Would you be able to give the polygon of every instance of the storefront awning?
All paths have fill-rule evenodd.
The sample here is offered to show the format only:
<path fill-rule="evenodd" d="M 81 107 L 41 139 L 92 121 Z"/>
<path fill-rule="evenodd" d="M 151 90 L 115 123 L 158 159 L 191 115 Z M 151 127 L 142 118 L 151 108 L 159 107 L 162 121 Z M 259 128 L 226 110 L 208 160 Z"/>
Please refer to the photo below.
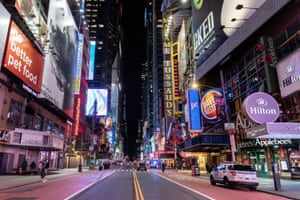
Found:
<path fill-rule="evenodd" d="M 263 124 L 247 129 L 246 128 L 247 138 L 277 138 L 286 139 L 284 138 L 293 139 L 300 139 L 300 123 L 298 122 L 268 122 Z"/>

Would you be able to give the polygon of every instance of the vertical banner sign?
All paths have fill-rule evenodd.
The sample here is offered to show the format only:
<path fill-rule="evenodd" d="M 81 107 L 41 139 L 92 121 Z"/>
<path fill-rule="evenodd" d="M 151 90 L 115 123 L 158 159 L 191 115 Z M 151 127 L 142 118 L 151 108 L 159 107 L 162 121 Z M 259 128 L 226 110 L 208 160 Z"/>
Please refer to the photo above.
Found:
<path fill-rule="evenodd" d="M 198 132 L 202 131 L 203 127 L 202 128 L 201 116 L 200 101 L 199 94 L 199 90 L 197 89 L 188 89 L 187 92 L 187 97 L 189 108 L 188 106 L 189 112 L 189 130 L 192 132 Z"/>
<path fill-rule="evenodd" d="M 171 46 L 170 42 L 166 42 L 165 40 L 164 45 L 164 65 L 163 63 L 164 69 L 164 94 L 165 108 L 165 112 L 167 117 L 172 117 L 173 115 L 173 85 L 172 78 L 173 74 L 172 71 L 171 52 Z"/>
<path fill-rule="evenodd" d="M 80 89 L 81 75 L 82 66 L 83 50 L 83 41 L 84 39 L 83 34 L 79 34 L 78 48 L 77 51 L 77 62 L 75 66 L 74 75 L 74 93 L 76 95 L 80 93 Z"/>
<path fill-rule="evenodd" d="M 44 61 L 44 57 L 37 50 L 28 38 L 24 34 L 14 22 L 11 22 L 11 26 L 6 50 L 3 65 L 8 70 L 20 79 L 28 86 L 38 93 L 41 91 L 42 79 Z"/>

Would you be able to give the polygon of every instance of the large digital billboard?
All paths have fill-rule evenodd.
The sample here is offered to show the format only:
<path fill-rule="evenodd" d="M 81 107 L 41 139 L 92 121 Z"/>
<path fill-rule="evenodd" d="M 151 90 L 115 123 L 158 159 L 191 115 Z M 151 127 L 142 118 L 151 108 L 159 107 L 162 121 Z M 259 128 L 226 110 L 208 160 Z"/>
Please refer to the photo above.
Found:
<path fill-rule="evenodd" d="M 199 89 L 192 89 L 192 88 L 187 90 L 188 109 L 189 123 L 189 130 L 192 132 L 197 132 L 202 131 L 203 127 L 202 128 L 200 102 Z"/>
<path fill-rule="evenodd" d="M 5 8 L 0 1 L 0 17 L 1 21 L 0 28 L 0 44 L 4 44 L 6 43 L 7 35 L 9 27 L 10 21 L 10 14 Z M 5 45 L 0 45 L 0 70 L 1 68 L 2 60 L 4 55 L 5 49 Z"/>
<path fill-rule="evenodd" d="M 28 86 L 36 92 L 40 92 L 41 88 L 43 72 L 44 58 L 38 50 L 34 46 L 17 25 L 12 21 L 9 33 L 9 37 L 3 62 L 3 66 L 24 82 Z"/>
<path fill-rule="evenodd" d="M 49 52 L 46 56 L 44 73 L 42 87 L 41 98 L 46 98 L 53 103 L 59 108 L 65 111 L 69 116 L 73 117 L 74 86 L 75 82 L 74 78 L 74 70 L 76 70 L 77 61 L 78 37 L 78 31 L 68 4 L 66 0 L 51 0 L 49 5 L 48 18 L 47 24 L 49 32 L 48 36 L 49 40 Z"/>
<path fill-rule="evenodd" d="M 88 89 L 87 95 L 86 112 L 85 112 L 87 116 L 95 116 L 93 115 L 100 116 L 106 116 L 107 114 L 108 90 L 106 89 Z M 97 111 L 96 112 L 96 113 L 93 112 Z"/>

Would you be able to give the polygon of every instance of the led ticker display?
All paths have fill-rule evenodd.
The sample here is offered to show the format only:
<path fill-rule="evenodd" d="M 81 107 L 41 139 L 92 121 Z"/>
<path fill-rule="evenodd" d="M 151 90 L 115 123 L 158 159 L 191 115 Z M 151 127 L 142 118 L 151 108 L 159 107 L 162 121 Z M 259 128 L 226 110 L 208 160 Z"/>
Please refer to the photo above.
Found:
<path fill-rule="evenodd" d="M 86 110 L 86 115 L 89 116 L 94 116 L 92 115 L 101 116 L 106 116 L 107 114 L 107 108 L 108 90 L 106 89 L 88 89 L 87 99 Z M 96 112 L 96 113 L 93 112 L 97 111 Z M 95 108 L 96 106 L 96 110 Z"/>

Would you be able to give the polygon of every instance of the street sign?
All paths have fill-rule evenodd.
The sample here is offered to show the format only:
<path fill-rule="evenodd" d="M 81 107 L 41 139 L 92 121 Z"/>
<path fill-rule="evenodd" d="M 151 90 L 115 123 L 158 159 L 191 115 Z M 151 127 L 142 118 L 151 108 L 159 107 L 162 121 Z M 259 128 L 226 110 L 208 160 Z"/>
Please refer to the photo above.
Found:
<path fill-rule="evenodd" d="M 234 130 L 235 128 L 235 127 L 234 123 L 224 123 L 224 129 L 227 130 Z"/>

